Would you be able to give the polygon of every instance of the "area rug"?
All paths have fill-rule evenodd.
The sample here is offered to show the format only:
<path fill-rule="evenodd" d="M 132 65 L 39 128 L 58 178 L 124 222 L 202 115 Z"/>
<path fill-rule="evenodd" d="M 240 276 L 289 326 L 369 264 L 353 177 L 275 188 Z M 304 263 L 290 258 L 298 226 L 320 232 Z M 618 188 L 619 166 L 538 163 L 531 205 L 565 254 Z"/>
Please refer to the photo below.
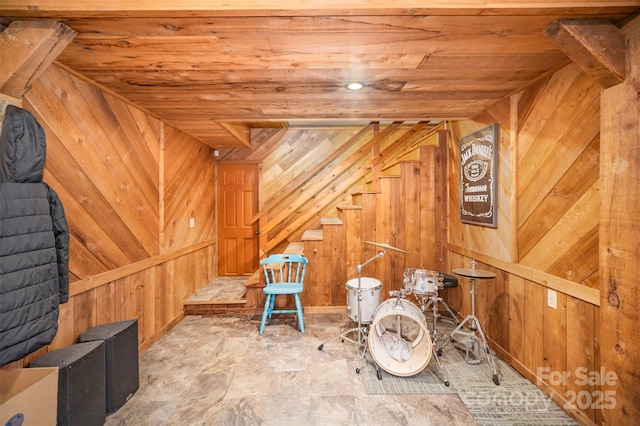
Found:
<path fill-rule="evenodd" d="M 361 373 L 366 393 L 371 394 L 401 395 L 406 394 L 457 394 L 479 425 L 578 425 L 575 421 L 539 389 L 506 363 L 495 357 L 500 382 L 498 386 L 492 382 L 493 370 L 483 353 L 480 364 L 470 365 L 465 361 L 464 352 L 457 349 L 449 342 L 444 348 L 440 358 L 444 371 L 439 370 L 433 357 L 424 370 L 414 376 L 406 377 L 396 376 L 381 370 L 382 381 L 378 379 L 375 367 L 370 361 L 366 363 Z M 444 386 L 444 377 L 449 381 L 450 386 Z"/>
<path fill-rule="evenodd" d="M 411 376 L 403 377 L 392 375 L 383 370 L 380 371 L 382 379 L 378 379 L 377 374 L 374 368 L 371 364 L 367 363 L 365 368 L 362 373 L 363 380 L 367 394 L 384 394 L 388 395 L 417 394 L 438 394 L 457 393 L 456 389 L 451 386 L 445 386 L 444 381 L 436 368 L 430 365 L 418 374 Z"/>

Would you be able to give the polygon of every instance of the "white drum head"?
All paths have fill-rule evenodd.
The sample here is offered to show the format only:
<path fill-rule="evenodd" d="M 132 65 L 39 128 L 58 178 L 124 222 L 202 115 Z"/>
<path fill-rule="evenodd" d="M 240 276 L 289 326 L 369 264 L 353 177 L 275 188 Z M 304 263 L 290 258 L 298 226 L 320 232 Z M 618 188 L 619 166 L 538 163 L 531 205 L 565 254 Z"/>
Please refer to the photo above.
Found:
<path fill-rule="evenodd" d="M 422 371 L 429 364 L 432 354 L 432 344 L 424 316 L 418 307 L 405 299 L 397 299 L 393 298 L 386 301 L 378 307 L 369 331 L 368 344 L 371 355 L 378 366 L 390 374 L 398 376 L 412 376 Z"/>

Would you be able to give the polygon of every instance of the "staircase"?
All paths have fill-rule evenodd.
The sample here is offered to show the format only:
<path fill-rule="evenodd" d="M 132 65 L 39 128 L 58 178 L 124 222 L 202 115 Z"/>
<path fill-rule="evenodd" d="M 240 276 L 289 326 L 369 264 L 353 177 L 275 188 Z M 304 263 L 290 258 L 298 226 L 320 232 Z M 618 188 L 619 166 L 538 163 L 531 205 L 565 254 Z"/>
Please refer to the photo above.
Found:
<path fill-rule="evenodd" d="M 438 188 L 438 183 L 446 182 L 446 165 L 439 159 L 446 158 L 446 144 L 429 142 L 413 144 L 409 150 L 399 142 L 416 132 L 408 132 L 386 147 L 385 153 L 365 163 L 360 163 L 359 169 L 368 168 L 368 179 L 358 181 L 359 189 L 351 190 L 350 203 L 338 194 L 332 196 L 336 201 L 331 208 L 322 209 L 323 215 L 313 222 L 313 212 L 291 209 L 295 214 L 295 220 L 287 219 L 287 226 L 279 228 L 275 223 L 268 226 L 261 222 L 261 256 L 278 251 L 302 254 L 309 259 L 302 302 L 306 312 L 344 312 L 347 301 L 346 282 L 355 276 L 355 266 L 374 256 L 380 248 L 365 242 L 385 242 L 408 251 L 407 254 L 387 251 L 384 257 L 368 264 L 363 270 L 363 276 L 372 276 L 383 281 L 383 299 L 390 290 L 401 288 L 403 272 L 406 267 L 423 267 L 427 269 L 437 269 L 438 250 L 431 246 L 444 241 L 444 220 L 438 215 L 447 210 L 441 207 L 445 200 L 444 187 Z M 246 299 L 237 303 L 211 304 L 207 306 L 185 306 L 185 313 L 210 314 L 244 314 L 253 315 L 262 313 L 264 278 L 259 269 L 246 282 Z M 293 191 L 306 185 L 312 176 L 296 180 Z M 290 231 L 305 222 L 312 225 L 298 233 Z M 279 220 L 279 214 L 271 213 L 272 220 Z M 322 202 L 331 202 L 331 197 L 323 196 Z M 267 239 L 265 229 L 271 230 L 271 239 Z M 349 189 L 348 184 L 333 191 Z M 267 207 L 276 205 L 277 197 Z M 255 219 L 266 220 L 266 214 Z M 290 242 L 286 236 L 295 236 Z M 305 191 L 304 197 L 312 195 Z"/>

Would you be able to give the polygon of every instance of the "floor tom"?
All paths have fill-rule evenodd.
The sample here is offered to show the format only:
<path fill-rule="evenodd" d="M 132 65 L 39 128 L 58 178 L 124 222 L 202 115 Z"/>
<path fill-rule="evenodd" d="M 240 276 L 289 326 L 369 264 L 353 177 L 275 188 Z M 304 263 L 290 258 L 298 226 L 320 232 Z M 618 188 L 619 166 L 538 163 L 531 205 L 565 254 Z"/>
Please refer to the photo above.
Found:
<path fill-rule="evenodd" d="M 375 311 L 381 303 L 381 293 L 382 285 L 381 281 L 371 277 L 361 277 L 360 282 L 361 302 L 360 300 L 361 323 L 368 324 L 372 322 Z M 358 322 L 358 278 L 353 278 L 346 283 L 348 307 L 347 309 L 349 318 L 355 322 Z"/>

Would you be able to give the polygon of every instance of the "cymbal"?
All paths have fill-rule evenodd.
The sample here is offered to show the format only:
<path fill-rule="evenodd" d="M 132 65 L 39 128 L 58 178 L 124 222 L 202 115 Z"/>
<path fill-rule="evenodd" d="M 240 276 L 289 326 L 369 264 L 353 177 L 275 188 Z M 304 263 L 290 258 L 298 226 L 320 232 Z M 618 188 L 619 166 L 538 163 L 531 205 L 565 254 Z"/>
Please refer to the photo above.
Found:
<path fill-rule="evenodd" d="M 368 241 L 366 241 L 364 242 L 375 246 L 383 247 L 383 248 L 401 252 L 404 253 L 408 253 L 407 251 L 394 247 L 388 244 L 388 242 L 386 243 L 380 243 Z"/>
<path fill-rule="evenodd" d="M 451 271 L 458 275 L 467 277 L 471 278 L 484 279 L 488 279 L 495 278 L 496 274 L 493 272 L 479 269 L 471 268 L 458 268 Z"/>

